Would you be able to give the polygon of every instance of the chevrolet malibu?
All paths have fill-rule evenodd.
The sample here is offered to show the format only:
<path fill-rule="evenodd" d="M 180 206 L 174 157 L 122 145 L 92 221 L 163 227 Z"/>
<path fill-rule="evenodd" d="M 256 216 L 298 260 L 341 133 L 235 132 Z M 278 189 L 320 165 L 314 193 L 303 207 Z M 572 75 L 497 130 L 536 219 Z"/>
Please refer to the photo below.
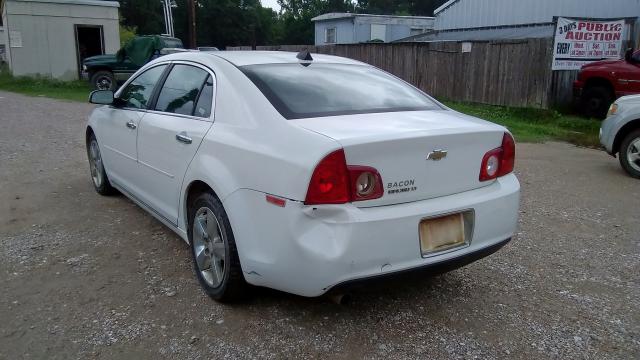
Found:
<path fill-rule="evenodd" d="M 519 183 L 514 174 L 515 140 L 504 127 L 455 112 L 404 81 L 367 64 L 339 57 L 305 53 L 269 52 L 193 52 L 168 55 L 145 65 L 115 93 L 107 90 L 92 92 L 90 102 L 100 105 L 90 114 L 86 135 L 91 177 L 97 193 L 105 195 L 120 191 L 167 226 L 190 245 L 196 277 L 207 294 L 220 301 L 233 301 L 245 295 L 250 283 L 305 296 L 318 296 L 357 282 L 415 270 L 438 271 L 459 267 L 495 252 L 510 240 L 516 227 L 519 202 Z"/>

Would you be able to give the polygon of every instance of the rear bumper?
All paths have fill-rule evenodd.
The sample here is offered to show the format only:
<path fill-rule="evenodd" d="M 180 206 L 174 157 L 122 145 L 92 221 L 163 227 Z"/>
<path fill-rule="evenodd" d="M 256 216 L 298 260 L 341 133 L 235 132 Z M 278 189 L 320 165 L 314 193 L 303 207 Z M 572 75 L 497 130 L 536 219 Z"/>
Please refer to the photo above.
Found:
<path fill-rule="evenodd" d="M 337 293 L 346 292 L 353 288 L 366 286 L 372 283 L 391 281 L 412 275 L 419 275 L 432 276 L 448 272 L 465 266 L 478 260 L 488 256 L 496 252 L 511 241 L 511 237 L 500 242 L 482 249 L 460 256 L 450 260 L 429 264 L 419 267 L 391 273 L 371 276 L 366 278 L 351 280 L 338 284 L 329 290 L 330 293 Z"/>
<path fill-rule="evenodd" d="M 516 228 L 519 204 L 519 183 L 512 173 L 485 187 L 461 193 L 417 202 L 368 208 L 359 208 L 350 204 L 340 205 L 306 206 L 300 202 L 288 200 L 284 208 L 275 206 L 266 202 L 264 193 L 250 190 L 238 190 L 223 201 L 233 229 L 245 278 L 251 284 L 268 287 L 304 296 L 319 296 L 333 288 L 340 287 L 367 279 L 419 269 L 427 269 L 434 272 L 465 265 L 495 251 L 511 238 Z M 418 224 L 422 218 L 466 210 L 474 210 L 474 227 L 471 242 L 467 247 L 426 257 L 421 257 Z"/>

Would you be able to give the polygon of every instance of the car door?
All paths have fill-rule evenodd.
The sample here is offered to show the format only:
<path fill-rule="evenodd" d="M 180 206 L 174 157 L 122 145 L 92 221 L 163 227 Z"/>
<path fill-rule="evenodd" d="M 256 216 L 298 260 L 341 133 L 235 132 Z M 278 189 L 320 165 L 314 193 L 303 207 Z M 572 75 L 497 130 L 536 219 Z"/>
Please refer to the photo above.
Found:
<path fill-rule="evenodd" d="M 145 114 L 147 105 L 151 99 L 154 89 L 168 65 L 161 65 L 149 69 L 140 74 L 118 93 L 113 105 L 109 107 L 104 120 L 98 125 L 103 158 L 109 177 L 112 181 L 130 191 L 134 190 L 133 186 L 132 177 L 137 170 L 137 137 L 139 123 Z"/>
<path fill-rule="evenodd" d="M 156 213 L 172 223 L 177 224 L 180 194 L 184 175 L 200 144 L 212 124 L 212 113 L 215 75 L 203 66 L 187 63 L 174 63 L 159 91 L 152 110 L 148 111 L 140 124 L 138 132 L 138 186 L 141 190 L 141 200 L 154 209 Z"/>

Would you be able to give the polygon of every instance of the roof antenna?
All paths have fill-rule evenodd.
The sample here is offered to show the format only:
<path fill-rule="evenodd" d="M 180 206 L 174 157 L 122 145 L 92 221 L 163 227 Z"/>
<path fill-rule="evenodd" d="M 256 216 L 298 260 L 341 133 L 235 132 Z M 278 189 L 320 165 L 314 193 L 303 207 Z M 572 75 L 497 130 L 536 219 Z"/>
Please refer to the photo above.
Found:
<path fill-rule="evenodd" d="M 309 51 L 305 49 L 299 52 L 296 57 L 300 60 L 305 61 L 313 61 L 313 59 Z"/>

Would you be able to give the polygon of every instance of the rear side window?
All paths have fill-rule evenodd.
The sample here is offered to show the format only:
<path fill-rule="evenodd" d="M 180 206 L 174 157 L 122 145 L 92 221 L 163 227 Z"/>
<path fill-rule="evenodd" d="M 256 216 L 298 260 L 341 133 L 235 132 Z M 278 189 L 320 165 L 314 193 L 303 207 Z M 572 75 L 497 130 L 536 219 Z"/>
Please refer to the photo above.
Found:
<path fill-rule="evenodd" d="M 213 96 L 213 78 L 209 75 L 203 87 L 198 99 L 194 112 L 194 116 L 203 117 L 209 117 L 211 113 L 212 100 Z"/>
<path fill-rule="evenodd" d="M 198 96 L 205 83 L 209 75 L 206 71 L 193 66 L 177 64 L 173 67 L 160 91 L 156 105 L 155 110 L 185 115 L 193 115 L 196 102 L 198 101 Z M 204 116 L 198 114 L 196 116 Z"/>
<path fill-rule="evenodd" d="M 307 66 L 295 64 L 276 64 L 248 65 L 240 68 L 262 92 L 271 103 L 285 118 L 290 119 L 368 113 L 441 109 L 435 102 L 408 84 L 384 72 L 372 67 L 359 65 L 313 63 Z"/>
<path fill-rule="evenodd" d="M 128 84 L 119 97 L 124 103 L 124 107 L 138 109 L 144 109 L 146 108 L 152 94 L 153 90 L 163 73 L 167 65 L 160 65 L 147 70 L 138 76 Z"/>

